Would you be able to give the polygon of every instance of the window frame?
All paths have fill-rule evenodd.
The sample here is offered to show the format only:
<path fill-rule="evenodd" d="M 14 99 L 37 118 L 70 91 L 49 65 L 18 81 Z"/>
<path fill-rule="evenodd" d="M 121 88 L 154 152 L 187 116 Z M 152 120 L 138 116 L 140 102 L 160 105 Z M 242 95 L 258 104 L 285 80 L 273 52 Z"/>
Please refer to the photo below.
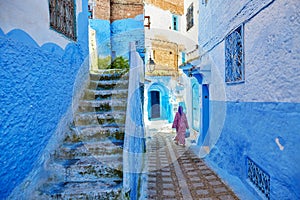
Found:
<path fill-rule="evenodd" d="M 189 31 L 194 25 L 194 7 L 193 3 L 188 7 L 186 17 L 186 24 L 187 22 L 186 27 L 186 31 Z"/>
<path fill-rule="evenodd" d="M 228 84 L 244 83 L 245 81 L 245 71 L 244 50 L 244 26 L 243 24 L 238 27 L 232 32 L 226 36 L 225 41 L 225 82 Z"/>
<path fill-rule="evenodd" d="M 174 14 L 172 16 L 172 30 L 177 31 L 179 31 L 179 16 L 178 16 Z"/>
<path fill-rule="evenodd" d="M 76 17 L 76 4 L 75 0 L 49 0 L 49 22 L 50 28 L 63 35 L 69 39 L 76 41 L 77 41 Z"/>

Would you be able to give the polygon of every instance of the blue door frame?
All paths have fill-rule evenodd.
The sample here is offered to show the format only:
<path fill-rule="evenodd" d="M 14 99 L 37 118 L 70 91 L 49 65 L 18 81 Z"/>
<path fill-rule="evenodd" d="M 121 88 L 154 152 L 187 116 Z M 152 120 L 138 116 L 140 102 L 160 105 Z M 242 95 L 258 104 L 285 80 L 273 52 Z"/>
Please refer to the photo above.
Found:
<path fill-rule="evenodd" d="M 197 131 L 199 131 L 200 121 L 200 113 L 199 103 L 200 105 L 199 98 L 199 84 L 195 81 L 192 86 L 192 128 Z"/>
<path fill-rule="evenodd" d="M 202 84 L 202 129 L 201 140 L 197 142 L 200 142 L 200 146 L 201 145 L 207 146 L 208 144 L 209 139 L 205 137 L 208 137 L 207 133 L 209 128 L 209 92 L 208 85 L 204 84 L 203 86 Z"/>
<path fill-rule="evenodd" d="M 163 85 L 159 83 L 154 83 L 153 86 L 152 84 L 148 90 L 148 108 L 147 106 L 148 114 L 148 119 L 151 120 L 169 120 L 170 122 L 170 117 L 172 117 L 171 112 L 172 107 L 170 106 L 169 101 L 169 93 L 167 88 Z M 152 113 L 153 109 L 152 110 L 153 100 L 151 96 L 152 92 L 154 92 L 154 91 L 159 93 L 159 100 L 160 117 L 152 117 Z M 155 101 L 157 101 L 156 99 Z"/>
<path fill-rule="evenodd" d="M 201 146 L 202 145 L 207 146 L 208 144 L 209 138 L 205 138 L 210 136 L 207 134 L 209 127 L 209 85 L 207 84 L 202 84 L 202 82 L 203 78 L 201 74 L 197 73 L 193 73 L 192 75 L 197 79 L 198 83 L 198 84 L 202 86 L 202 108 L 199 109 L 201 110 L 199 113 L 201 121 L 199 126 L 201 127 L 199 132 L 199 136 L 197 141 L 197 145 Z"/>

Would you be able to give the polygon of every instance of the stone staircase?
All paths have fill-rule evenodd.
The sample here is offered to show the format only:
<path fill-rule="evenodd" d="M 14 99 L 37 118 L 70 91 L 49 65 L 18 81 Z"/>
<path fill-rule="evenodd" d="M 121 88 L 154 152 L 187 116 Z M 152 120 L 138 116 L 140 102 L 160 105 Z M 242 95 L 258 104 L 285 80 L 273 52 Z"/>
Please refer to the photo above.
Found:
<path fill-rule="evenodd" d="M 51 156 L 50 162 L 46 165 L 47 178 L 35 192 L 32 199 L 117 199 L 122 199 L 122 177 L 123 179 L 122 167 L 123 157 L 122 159 L 125 124 L 125 117 L 127 101 L 128 85 L 128 75 L 123 75 L 119 72 L 113 71 L 90 74 L 90 82 L 89 86 L 85 91 L 84 97 L 80 100 L 79 107 L 74 116 L 73 122 L 70 126 L 63 143 Z"/>

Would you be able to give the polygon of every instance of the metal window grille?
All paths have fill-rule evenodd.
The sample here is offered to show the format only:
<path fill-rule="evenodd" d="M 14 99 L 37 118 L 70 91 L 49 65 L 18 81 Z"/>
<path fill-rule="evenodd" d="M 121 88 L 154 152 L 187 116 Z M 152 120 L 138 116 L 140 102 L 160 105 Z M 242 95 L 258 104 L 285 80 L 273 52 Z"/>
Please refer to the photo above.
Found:
<path fill-rule="evenodd" d="M 270 199 L 270 176 L 263 170 L 253 161 L 249 158 L 247 156 L 247 177 L 254 186 L 268 199 Z"/>
<path fill-rule="evenodd" d="M 76 33 L 76 28 L 75 24 L 76 20 L 75 13 L 75 5 L 74 0 L 49 0 L 50 23 L 50 27 L 58 32 L 75 41 L 76 41 L 77 38 Z"/>
<path fill-rule="evenodd" d="M 174 15 L 173 16 L 173 30 L 178 31 L 178 17 Z"/>
<path fill-rule="evenodd" d="M 193 4 L 191 4 L 188 9 L 187 12 L 186 16 L 187 24 L 187 31 L 191 29 L 192 28 L 194 24 L 193 13 Z"/>
<path fill-rule="evenodd" d="M 235 83 L 244 82 L 245 78 L 244 77 L 244 53 L 243 32 L 243 25 L 239 26 L 239 27 L 226 37 L 225 42 L 225 82 L 228 83 Z"/>

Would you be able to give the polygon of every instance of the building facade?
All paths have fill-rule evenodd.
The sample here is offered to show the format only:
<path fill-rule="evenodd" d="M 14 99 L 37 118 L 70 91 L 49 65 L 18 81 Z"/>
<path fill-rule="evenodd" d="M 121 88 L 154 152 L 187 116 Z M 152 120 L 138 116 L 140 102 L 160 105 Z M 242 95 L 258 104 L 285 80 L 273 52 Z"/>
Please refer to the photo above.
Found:
<path fill-rule="evenodd" d="M 31 0 L 25 1 L 0 1 L 0 46 L 1 50 L 0 59 L 0 79 L 1 85 L 0 92 L 1 100 L 0 129 L 1 139 L 0 143 L 1 167 L 0 175 L 1 179 L 0 199 L 5 199 L 11 194 L 14 188 L 24 188 L 31 184 L 24 179 L 30 177 L 37 168 L 41 166 L 47 155 L 47 151 L 52 148 L 61 133 L 60 124 L 67 124 L 71 118 L 72 112 L 72 96 L 77 95 L 73 91 L 79 90 L 75 84 L 79 70 L 88 65 L 88 4 L 86 0 L 69 1 L 63 0 L 37 1 Z"/>
<path fill-rule="evenodd" d="M 182 73 L 179 69 L 179 66 L 186 62 L 187 60 L 197 56 L 196 48 L 197 48 L 197 37 L 198 27 L 197 20 L 198 1 L 186 1 L 180 0 L 178 1 L 145 1 L 145 69 L 146 73 L 145 94 L 145 120 L 146 124 L 153 120 L 167 120 L 168 122 L 172 122 L 175 113 L 179 104 L 184 104 L 183 93 L 184 89 L 181 83 L 183 80 Z M 193 50 L 196 53 L 192 55 Z"/>
<path fill-rule="evenodd" d="M 299 60 L 300 39 L 299 34 L 300 27 L 298 11 L 300 7 L 299 1 L 248 1 L 235 2 L 213 1 L 202 1 L 199 5 L 199 34 L 198 38 L 199 50 L 199 59 L 193 62 L 189 62 L 181 67 L 186 74 L 190 78 L 190 82 L 185 84 L 188 91 L 186 96 L 191 108 L 198 109 L 193 117 L 193 127 L 198 128 L 199 132 L 197 143 L 201 147 L 197 154 L 202 157 L 234 188 L 244 188 L 249 191 L 258 199 L 299 199 L 300 195 L 299 172 L 299 146 L 300 138 L 298 133 L 300 120 L 299 107 L 300 94 L 299 85 L 300 81 Z M 244 199 L 251 198 L 245 193 L 237 190 L 238 195 Z M 199 104 L 199 108 L 193 106 Z"/>
<path fill-rule="evenodd" d="M 106 68 L 114 59 L 121 56 L 129 60 L 129 44 L 131 41 L 135 41 L 138 50 L 143 58 L 144 44 L 144 6 L 142 0 L 137 1 L 129 0 L 111 0 L 107 1 L 93 0 L 89 0 L 91 17 L 90 22 L 90 51 L 92 63 L 92 70 L 95 71 Z"/>

